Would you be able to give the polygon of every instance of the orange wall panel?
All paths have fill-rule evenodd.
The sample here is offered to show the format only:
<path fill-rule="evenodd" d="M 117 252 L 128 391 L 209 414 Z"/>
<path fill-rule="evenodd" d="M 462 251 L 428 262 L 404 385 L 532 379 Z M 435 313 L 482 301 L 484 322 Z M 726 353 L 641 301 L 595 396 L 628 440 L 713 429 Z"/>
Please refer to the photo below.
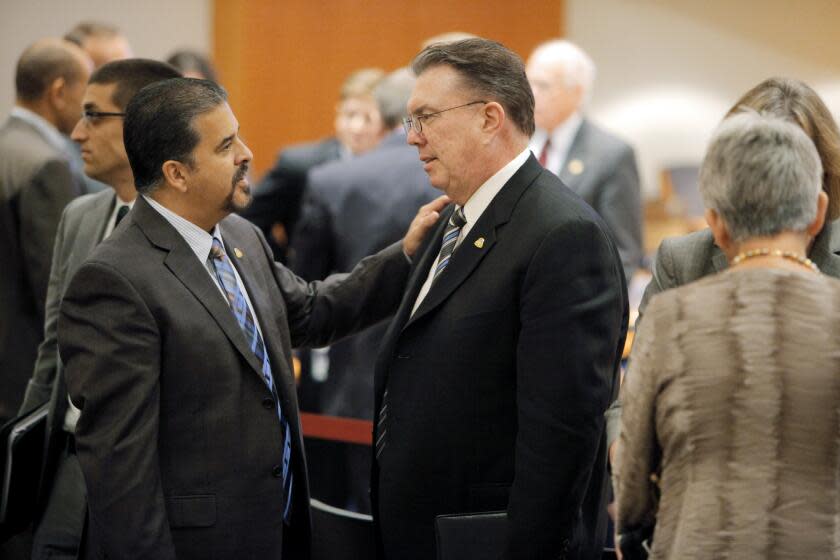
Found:
<path fill-rule="evenodd" d="M 524 57 L 540 42 L 562 34 L 563 0 L 503 0 L 461 1 L 429 0 L 424 2 L 385 0 L 214 0 L 214 53 L 223 85 L 229 90 L 231 104 L 240 122 L 242 134 L 255 154 L 254 167 L 256 177 L 272 164 L 279 149 L 293 143 L 317 139 L 331 134 L 339 88 L 345 77 L 354 70 L 363 67 L 379 67 L 389 71 L 408 64 L 427 37 L 449 31 L 464 31 L 500 41 Z"/>

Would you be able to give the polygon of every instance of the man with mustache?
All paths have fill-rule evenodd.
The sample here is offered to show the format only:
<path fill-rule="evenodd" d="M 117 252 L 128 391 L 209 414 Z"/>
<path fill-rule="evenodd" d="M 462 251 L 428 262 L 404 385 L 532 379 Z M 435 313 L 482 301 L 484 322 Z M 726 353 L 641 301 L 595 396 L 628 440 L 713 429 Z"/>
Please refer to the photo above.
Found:
<path fill-rule="evenodd" d="M 89 558 L 308 558 L 310 534 L 308 485 L 291 364 L 291 348 L 300 345 L 324 345 L 393 314 L 408 276 L 410 259 L 446 201 L 445 197 L 421 209 L 401 244 L 395 244 L 360 263 L 351 273 L 308 284 L 275 262 L 265 239 L 256 227 L 234 214 L 248 205 L 251 195 L 246 176 L 252 154 L 239 136 L 239 127 L 221 87 L 211 81 L 179 78 L 153 84 L 140 91 L 126 107 L 124 142 L 139 197 L 121 227 L 95 250 L 71 281 L 59 311 L 59 345 L 71 400 L 82 411 L 75 430 L 77 455 L 88 487 L 89 521 L 84 550 Z"/>

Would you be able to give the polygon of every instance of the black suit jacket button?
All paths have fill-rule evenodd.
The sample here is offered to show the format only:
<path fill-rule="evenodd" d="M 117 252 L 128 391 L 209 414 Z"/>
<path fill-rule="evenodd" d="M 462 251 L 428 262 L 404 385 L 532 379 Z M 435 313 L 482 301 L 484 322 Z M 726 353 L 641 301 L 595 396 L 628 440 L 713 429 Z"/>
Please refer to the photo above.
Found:
<path fill-rule="evenodd" d="M 270 409 L 274 408 L 274 402 L 272 398 L 267 397 L 262 400 L 262 406 L 266 409 Z"/>
<path fill-rule="evenodd" d="M 282 469 L 282 465 L 275 465 L 272 469 L 272 475 L 276 478 L 281 478 L 283 470 Z"/>

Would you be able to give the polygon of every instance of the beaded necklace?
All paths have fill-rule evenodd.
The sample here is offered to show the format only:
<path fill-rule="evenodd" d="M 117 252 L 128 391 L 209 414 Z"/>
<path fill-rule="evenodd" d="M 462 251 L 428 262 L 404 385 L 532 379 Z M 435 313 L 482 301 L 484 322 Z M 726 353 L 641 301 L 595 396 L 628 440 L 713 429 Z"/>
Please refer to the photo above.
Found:
<path fill-rule="evenodd" d="M 770 256 L 786 259 L 797 263 L 811 269 L 814 273 L 820 273 L 819 269 L 813 261 L 806 257 L 791 251 L 772 250 L 768 248 L 759 248 L 740 253 L 732 259 L 731 266 L 737 265 L 748 259 L 757 257 Z"/>

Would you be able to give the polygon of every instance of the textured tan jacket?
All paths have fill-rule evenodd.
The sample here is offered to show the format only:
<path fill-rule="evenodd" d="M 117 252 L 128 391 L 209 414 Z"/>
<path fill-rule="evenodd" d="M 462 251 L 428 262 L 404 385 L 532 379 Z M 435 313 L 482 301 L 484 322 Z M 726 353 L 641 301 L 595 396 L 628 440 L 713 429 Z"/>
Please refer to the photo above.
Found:
<path fill-rule="evenodd" d="M 652 300 L 636 340 L 631 367 L 622 390 L 623 407 L 621 441 L 616 476 L 619 532 L 657 518 L 652 558 L 708 559 L 791 558 L 840 558 L 839 487 L 840 432 L 840 282 L 827 276 L 772 269 L 734 269 L 661 294 Z M 657 509 L 650 473 L 659 473 L 661 496 Z"/>

